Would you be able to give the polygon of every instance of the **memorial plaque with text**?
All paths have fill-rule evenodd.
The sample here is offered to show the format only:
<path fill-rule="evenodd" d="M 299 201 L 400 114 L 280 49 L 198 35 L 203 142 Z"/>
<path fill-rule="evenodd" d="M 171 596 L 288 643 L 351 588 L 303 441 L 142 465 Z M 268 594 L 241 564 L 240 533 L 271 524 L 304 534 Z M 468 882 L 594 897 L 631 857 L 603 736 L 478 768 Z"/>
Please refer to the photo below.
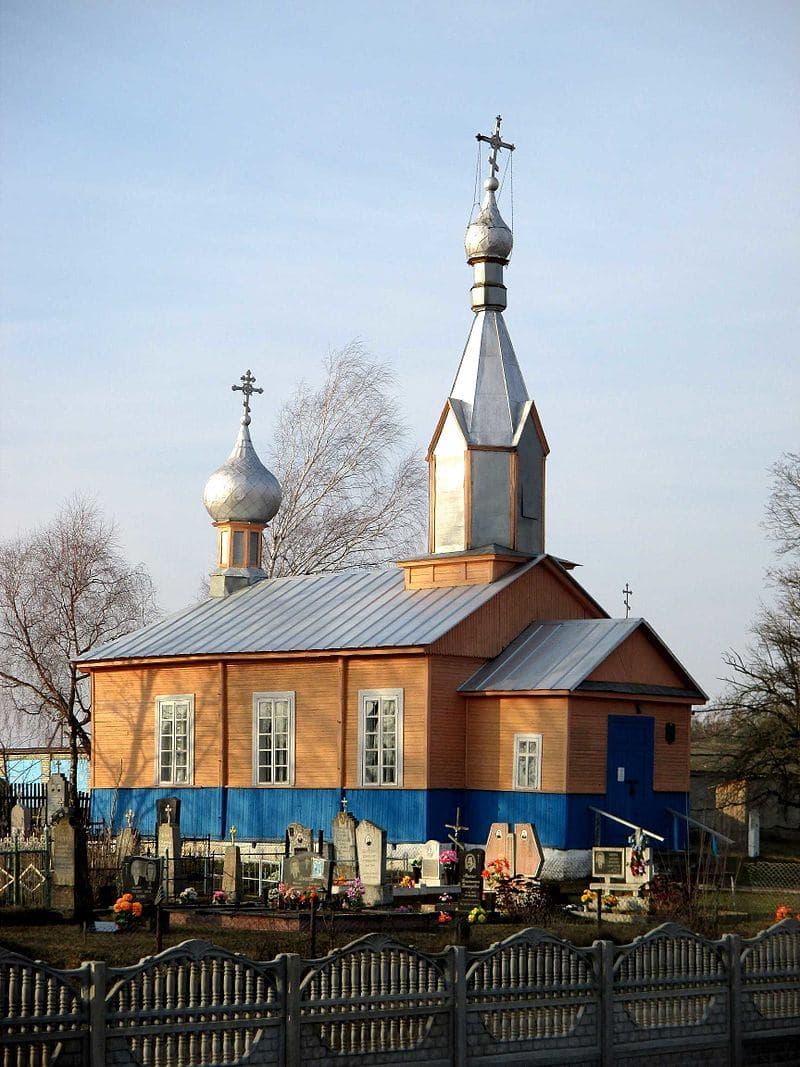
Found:
<path fill-rule="evenodd" d="M 460 875 L 461 893 L 459 899 L 459 906 L 468 910 L 483 904 L 483 883 L 482 872 L 484 868 L 485 850 L 479 849 L 469 849 L 461 854 L 461 870 Z"/>

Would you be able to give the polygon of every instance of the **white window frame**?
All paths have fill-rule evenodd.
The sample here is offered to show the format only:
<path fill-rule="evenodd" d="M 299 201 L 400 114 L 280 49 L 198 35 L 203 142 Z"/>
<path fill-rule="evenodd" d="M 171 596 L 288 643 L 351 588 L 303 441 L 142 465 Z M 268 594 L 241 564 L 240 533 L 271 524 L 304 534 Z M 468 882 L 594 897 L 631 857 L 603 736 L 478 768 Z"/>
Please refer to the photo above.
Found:
<path fill-rule="evenodd" d="M 542 738 L 542 734 L 526 733 L 514 733 L 513 769 L 513 789 L 523 791 L 541 791 Z M 536 747 L 536 785 L 522 784 L 519 780 L 519 761 L 521 754 L 526 758 L 530 757 L 529 753 L 520 753 L 520 742 L 528 744 L 535 741 Z"/>
<path fill-rule="evenodd" d="M 156 697 L 155 773 L 155 781 L 157 786 L 173 786 L 180 787 L 193 785 L 194 771 L 194 736 L 195 702 L 194 694 L 176 694 Z M 185 781 L 175 781 L 174 745 L 172 752 L 172 767 L 170 779 L 166 780 L 161 778 L 161 767 L 162 709 L 164 705 L 179 702 L 188 702 L 187 731 L 187 775 Z"/>
<path fill-rule="evenodd" d="M 403 738 L 404 734 L 403 719 L 403 689 L 372 689 L 359 691 L 359 716 L 358 725 L 359 759 L 358 777 L 359 785 L 364 788 L 389 789 L 401 788 L 403 784 Z M 377 700 L 395 699 L 396 704 L 395 782 L 390 783 L 366 781 L 366 701 Z M 379 777 L 382 777 L 382 762 L 379 761 L 378 769 Z"/>
<path fill-rule="evenodd" d="M 254 692 L 252 700 L 252 778 L 254 786 L 261 788 L 286 788 L 294 785 L 295 771 L 295 691 L 270 691 L 266 692 Z M 288 755 L 287 782 L 259 782 L 259 720 L 258 705 L 260 700 L 287 700 L 289 705 L 288 726 Z"/>

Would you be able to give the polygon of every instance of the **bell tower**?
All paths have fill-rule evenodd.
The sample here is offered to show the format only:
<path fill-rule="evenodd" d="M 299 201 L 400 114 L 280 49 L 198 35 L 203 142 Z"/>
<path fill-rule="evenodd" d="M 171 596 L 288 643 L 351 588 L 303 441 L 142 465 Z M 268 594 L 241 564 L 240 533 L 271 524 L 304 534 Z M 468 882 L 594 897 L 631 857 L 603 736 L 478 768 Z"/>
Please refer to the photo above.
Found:
<path fill-rule="evenodd" d="M 499 115 L 493 135 L 477 134 L 478 140 L 490 144 L 489 175 L 484 182 L 484 197 L 477 214 L 466 230 L 465 245 L 467 261 L 472 268 L 471 306 L 474 318 L 455 379 L 428 450 L 429 478 L 429 566 L 445 556 L 452 565 L 460 555 L 466 557 L 459 581 L 430 581 L 425 584 L 463 584 L 494 579 L 521 560 L 544 552 L 545 488 L 545 462 L 549 449 L 534 403 L 529 397 L 503 316 L 508 300 L 503 274 L 511 255 L 514 239 L 497 206 L 497 155 L 502 149 L 513 153 L 514 145 L 501 141 Z M 495 561 L 491 567 L 466 566 L 466 558 Z M 438 572 L 456 577 L 456 567 L 438 567 Z M 414 585 L 413 577 L 407 569 L 407 584 Z"/>

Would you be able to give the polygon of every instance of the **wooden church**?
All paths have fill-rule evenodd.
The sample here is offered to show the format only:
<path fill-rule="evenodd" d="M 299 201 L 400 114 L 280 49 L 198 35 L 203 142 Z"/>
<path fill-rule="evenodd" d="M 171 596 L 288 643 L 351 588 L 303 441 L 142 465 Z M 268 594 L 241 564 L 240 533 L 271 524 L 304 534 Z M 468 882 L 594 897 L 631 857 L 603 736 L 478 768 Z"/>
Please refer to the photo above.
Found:
<path fill-rule="evenodd" d="M 267 580 L 261 567 L 262 531 L 280 507 L 281 487 L 256 456 L 249 430 L 253 377 L 243 376 L 244 415 L 233 452 L 207 482 L 204 500 L 218 534 L 218 554 L 207 600 L 92 651 L 79 664 L 92 677 L 92 817 L 118 823 L 129 808 L 143 827 L 154 821 L 157 798 L 180 794 L 184 835 L 223 837 L 232 822 L 243 840 L 280 838 L 290 820 L 327 828 L 345 793 L 350 811 L 386 827 L 390 841 L 409 844 L 439 837 L 459 806 L 471 841 L 482 843 L 492 821 L 533 822 L 546 850 L 545 876 L 582 872 L 595 835 L 595 807 L 666 835 L 674 811 L 688 810 L 690 707 L 706 700 L 703 692 L 644 619 L 612 619 L 573 576 L 571 563 L 545 552 L 545 468 L 548 446 L 533 400 L 529 397 L 506 325 L 504 271 L 512 251 L 512 234 L 496 206 L 498 150 L 504 148 L 498 125 L 493 135 L 483 202 L 465 237 L 466 254 L 473 271 L 471 331 L 427 455 L 430 473 L 428 554 L 384 567 Z"/>

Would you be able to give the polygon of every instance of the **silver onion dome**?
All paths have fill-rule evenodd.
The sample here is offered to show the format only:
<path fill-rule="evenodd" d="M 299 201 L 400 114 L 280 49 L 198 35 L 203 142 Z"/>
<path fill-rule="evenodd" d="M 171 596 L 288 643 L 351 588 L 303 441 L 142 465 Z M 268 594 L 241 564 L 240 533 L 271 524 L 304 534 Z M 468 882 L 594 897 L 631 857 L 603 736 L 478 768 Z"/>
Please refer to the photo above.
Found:
<path fill-rule="evenodd" d="M 465 249 L 468 262 L 478 259 L 486 258 L 507 262 L 510 257 L 513 245 L 513 234 L 500 214 L 495 198 L 495 193 L 499 185 L 498 180 L 493 176 L 485 179 L 484 186 L 486 193 L 476 218 L 468 226 L 465 237 Z"/>
<path fill-rule="evenodd" d="M 265 524 L 271 520 L 277 512 L 282 498 L 281 488 L 277 479 L 261 462 L 253 446 L 248 428 L 249 415 L 242 419 L 238 437 L 233 449 L 226 461 L 209 477 L 204 490 L 204 504 L 213 521 L 217 522 L 238 521 Z"/>

